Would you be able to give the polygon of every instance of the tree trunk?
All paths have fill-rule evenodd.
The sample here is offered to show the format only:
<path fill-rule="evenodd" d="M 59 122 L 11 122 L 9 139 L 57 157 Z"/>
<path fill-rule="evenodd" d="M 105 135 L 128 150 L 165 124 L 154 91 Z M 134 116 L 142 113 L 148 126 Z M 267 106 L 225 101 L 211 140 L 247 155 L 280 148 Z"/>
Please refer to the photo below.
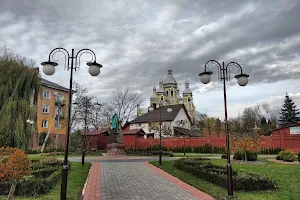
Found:
<path fill-rule="evenodd" d="M 247 161 L 247 151 L 245 150 L 244 152 L 245 156 L 244 160 Z"/>
<path fill-rule="evenodd" d="M 16 182 L 13 182 L 10 189 L 7 200 L 13 200 L 14 199 L 14 195 L 17 183 L 16 185 Z"/>

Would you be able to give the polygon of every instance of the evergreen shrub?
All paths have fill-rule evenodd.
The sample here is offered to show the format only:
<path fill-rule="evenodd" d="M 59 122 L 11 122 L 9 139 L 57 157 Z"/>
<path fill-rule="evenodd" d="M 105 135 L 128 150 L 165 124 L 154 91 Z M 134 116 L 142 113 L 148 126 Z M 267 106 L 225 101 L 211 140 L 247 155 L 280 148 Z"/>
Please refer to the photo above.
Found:
<path fill-rule="evenodd" d="M 293 162 L 297 159 L 296 156 L 292 151 L 288 150 L 283 150 L 285 151 L 281 151 L 279 154 L 280 157 L 282 157 L 282 160 L 286 162 Z"/>

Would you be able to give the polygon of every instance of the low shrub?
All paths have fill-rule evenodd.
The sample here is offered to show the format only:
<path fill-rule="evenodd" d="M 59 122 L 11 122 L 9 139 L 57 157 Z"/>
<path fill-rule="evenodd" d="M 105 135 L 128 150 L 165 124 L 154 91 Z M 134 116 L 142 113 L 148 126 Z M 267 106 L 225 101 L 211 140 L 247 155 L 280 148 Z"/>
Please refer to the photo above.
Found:
<path fill-rule="evenodd" d="M 247 161 L 256 161 L 258 156 L 259 155 L 255 152 L 249 152 L 247 151 L 246 153 L 247 157 Z M 237 152 L 236 151 L 233 157 L 233 159 L 238 160 L 245 160 L 245 153 Z"/>
<path fill-rule="evenodd" d="M 55 158 L 44 158 L 46 159 L 41 159 L 40 162 L 42 165 L 52 166 L 54 167 L 58 166 L 62 166 L 63 165 L 63 161 L 59 160 Z"/>
<path fill-rule="evenodd" d="M 279 156 L 281 156 L 283 161 L 288 162 L 293 162 L 297 159 L 295 154 L 291 151 L 287 150 L 285 150 L 280 152 L 279 151 Z"/>
<path fill-rule="evenodd" d="M 244 160 L 244 156 L 245 158 L 244 153 L 239 152 L 235 152 L 233 158 L 233 159 L 238 160 Z"/>
<path fill-rule="evenodd" d="M 300 162 L 300 151 L 298 154 L 298 162 Z"/>
<path fill-rule="evenodd" d="M 44 170 L 39 170 L 32 172 L 33 176 L 29 176 L 22 180 L 17 182 L 15 193 L 15 195 L 22 196 L 33 196 L 45 194 L 51 190 L 57 183 L 60 179 L 61 175 L 61 171 L 56 169 L 42 169 Z M 0 182 L 0 195 L 7 195 L 9 192 L 10 186 L 10 182 Z"/>
<path fill-rule="evenodd" d="M 192 174 L 200 178 L 227 189 L 227 184 L 226 167 L 215 165 L 209 162 L 203 162 L 203 159 L 188 158 L 184 158 L 175 161 L 174 164 L 175 167 L 184 171 Z M 275 181 L 268 178 L 268 177 L 258 174 L 249 173 L 235 170 L 232 171 L 233 181 L 234 184 L 232 189 L 237 190 L 253 191 L 262 190 L 275 189 L 276 187 Z"/>
<path fill-rule="evenodd" d="M 222 154 L 221 157 L 221 159 L 227 159 L 227 154 Z"/>
<path fill-rule="evenodd" d="M 283 160 L 283 157 L 282 157 L 278 155 L 277 157 L 276 155 L 276 160 Z"/>

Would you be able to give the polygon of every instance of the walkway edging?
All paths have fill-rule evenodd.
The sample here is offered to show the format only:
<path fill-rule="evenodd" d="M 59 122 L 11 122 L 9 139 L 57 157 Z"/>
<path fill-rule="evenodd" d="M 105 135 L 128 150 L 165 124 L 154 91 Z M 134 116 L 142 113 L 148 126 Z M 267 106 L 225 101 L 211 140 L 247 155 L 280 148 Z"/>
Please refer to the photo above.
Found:
<path fill-rule="evenodd" d="M 82 192 L 83 194 L 83 200 L 100 200 L 100 163 L 94 162 L 93 162 L 85 185 Z"/>
<path fill-rule="evenodd" d="M 214 198 L 207 194 L 186 183 L 182 181 L 176 177 L 173 176 L 159 168 L 147 162 L 143 162 L 143 164 L 147 167 L 151 169 L 155 172 L 180 188 L 190 194 L 196 198 L 197 198 L 200 200 L 214 200 Z"/>

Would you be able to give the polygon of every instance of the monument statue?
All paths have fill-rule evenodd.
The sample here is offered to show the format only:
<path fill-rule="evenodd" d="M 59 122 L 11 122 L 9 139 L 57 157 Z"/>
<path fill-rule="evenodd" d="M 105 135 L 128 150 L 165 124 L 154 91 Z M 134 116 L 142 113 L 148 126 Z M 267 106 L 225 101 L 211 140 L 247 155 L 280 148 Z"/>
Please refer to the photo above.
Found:
<path fill-rule="evenodd" d="M 119 143 L 119 144 L 123 143 L 123 139 L 122 135 L 123 136 L 120 129 L 118 116 L 116 112 L 112 118 L 111 129 L 109 133 L 109 143 Z"/>
<path fill-rule="evenodd" d="M 121 129 L 120 131 L 120 126 L 118 116 L 119 115 L 115 114 L 114 115 L 112 118 L 111 129 L 109 132 L 109 144 L 107 144 L 106 151 L 106 155 L 111 156 L 124 155 L 124 150 L 125 146 L 123 143 L 123 135 Z"/>

